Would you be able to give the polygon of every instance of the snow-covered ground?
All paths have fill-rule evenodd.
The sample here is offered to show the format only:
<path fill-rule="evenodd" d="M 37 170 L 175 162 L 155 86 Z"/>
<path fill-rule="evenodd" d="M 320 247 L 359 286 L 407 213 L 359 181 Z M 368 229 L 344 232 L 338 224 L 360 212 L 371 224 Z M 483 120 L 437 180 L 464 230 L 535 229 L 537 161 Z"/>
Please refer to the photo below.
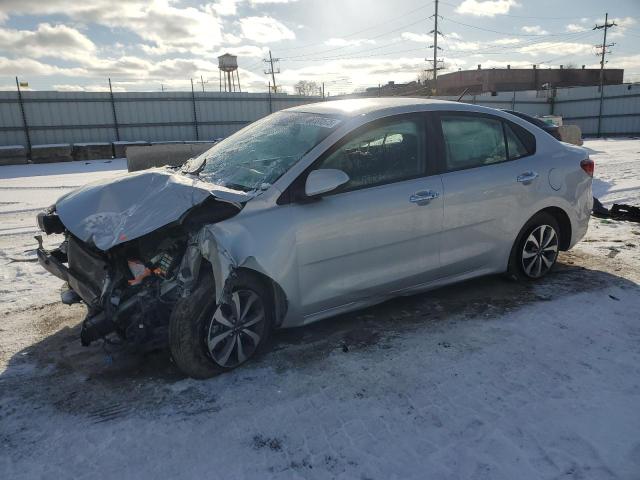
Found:
<path fill-rule="evenodd" d="M 83 308 L 57 305 L 59 282 L 33 264 L 34 214 L 72 187 L 124 171 L 123 160 L 0 168 L 0 478 L 207 478 L 532 479 L 639 479 L 640 471 L 640 224 L 592 219 L 588 236 L 573 250 L 562 255 L 555 273 L 539 284 L 519 284 L 492 277 L 394 301 L 302 329 L 278 332 L 271 352 L 245 367 L 202 383 L 182 378 L 162 351 L 143 356 L 96 346 L 81 348 L 77 339 Z M 586 140 L 596 165 L 594 191 L 604 203 L 640 203 L 640 139 Z"/>
<path fill-rule="evenodd" d="M 37 244 L 33 237 L 40 233 L 35 220 L 36 214 L 54 203 L 62 195 L 89 182 L 121 174 L 127 172 L 126 159 L 105 160 L 31 165 L 1 166 L 0 172 L 0 314 L 6 311 L 25 308 L 31 305 L 50 303 L 59 299 L 60 281 L 46 272 L 37 264 L 34 249 Z"/>
<path fill-rule="evenodd" d="M 596 162 L 596 172 L 593 185 L 593 193 L 604 205 L 609 206 L 614 203 L 640 205 L 640 173 L 639 169 L 640 161 L 640 140 L 620 139 L 610 139 L 606 140 L 586 140 L 583 146 L 588 149 L 590 157 Z"/>

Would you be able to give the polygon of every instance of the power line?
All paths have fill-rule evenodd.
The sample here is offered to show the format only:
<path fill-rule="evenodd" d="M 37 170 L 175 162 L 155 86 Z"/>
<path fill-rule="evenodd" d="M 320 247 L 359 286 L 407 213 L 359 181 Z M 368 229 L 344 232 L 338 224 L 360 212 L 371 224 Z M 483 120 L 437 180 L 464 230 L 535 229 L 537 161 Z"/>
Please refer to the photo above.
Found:
<path fill-rule="evenodd" d="M 502 14 L 497 14 L 497 16 L 503 17 L 524 18 L 538 19 L 553 20 L 558 20 L 575 19 L 575 16 L 565 16 L 561 17 L 555 16 L 551 17 L 547 16 L 530 16 L 522 15 L 504 14 L 500 13 Z M 457 8 L 458 5 L 453 4 L 440 0 L 440 3 L 444 4 L 448 6 Z"/>
<path fill-rule="evenodd" d="M 369 27 L 344 35 L 340 35 L 340 37 L 345 38 L 349 38 L 367 31 L 369 31 L 379 27 L 383 25 L 388 25 L 389 23 L 414 13 L 427 7 L 434 2 L 432 1 L 427 4 L 418 7 L 398 16 L 373 25 Z M 285 51 L 298 50 L 308 48 L 314 46 L 323 45 L 325 42 L 318 42 L 296 47 L 292 47 L 284 49 L 280 49 L 280 51 Z"/>
<path fill-rule="evenodd" d="M 429 17 L 434 19 L 434 28 L 429 33 L 434 35 L 434 42 L 429 48 L 433 48 L 434 56 L 433 60 L 429 60 L 432 64 L 431 70 L 434 74 L 434 80 L 437 81 L 437 70 L 444 69 L 437 57 L 438 51 L 443 49 L 438 45 L 439 36 L 443 36 L 445 45 L 448 45 L 447 38 L 439 30 L 438 19 L 448 21 L 467 27 L 511 37 L 526 37 L 527 40 L 516 45 L 494 45 L 484 50 L 469 50 L 468 55 L 494 55 L 516 53 L 524 53 L 520 49 L 557 38 L 565 41 L 581 39 L 593 33 L 591 29 L 574 32 L 534 34 L 523 34 L 503 32 L 461 22 L 436 14 Z M 375 52 L 409 41 L 406 39 L 352 52 L 339 53 L 335 55 L 325 55 L 354 46 L 352 45 L 344 45 L 333 48 L 286 57 L 273 59 L 274 63 L 281 59 L 296 62 L 306 62 L 359 59 L 399 54 L 420 51 L 420 48 L 396 50 L 371 54 Z M 425 21 L 426 17 L 421 19 L 381 33 L 367 40 L 371 41 Z M 271 76 L 275 86 L 275 74 L 281 72 L 272 65 L 271 59 L 262 61 L 271 65 L 271 69 L 263 73 Z M 376 26 L 371 26 L 346 35 L 348 37 L 376 28 Z M 319 43 L 286 49 L 287 51 L 306 48 Z M 404 14 L 396 19 L 422 9 L 423 5 Z M 448 4 L 442 0 L 433 1 L 437 10 L 438 3 Z M 457 49 L 453 46 L 453 51 L 466 51 L 466 49 Z M 257 65 L 251 64 L 248 69 L 253 68 Z M 537 63 L 547 63 L 553 60 Z"/>
<path fill-rule="evenodd" d="M 297 62 L 330 61 L 331 60 L 350 60 L 400 54 L 423 51 L 423 47 L 397 50 L 386 52 L 371 54 L 367 53 L 407 42 L 405 41 L 385 45 L 350 53 L 341 54 L 333 56 L 298 59 L 291 59 L 288 61 Z M 521 44 L 504 46 L 496 45 L 486 49 L 476 50 L 465 50 L 461 49 L 452 51 L 469 55 L 478 55 L 476 54 L 491 55 L 514 54 L 523 53 L 520 49 L 547 42 L 547 39 L 533 39 Z M 583 34 L 575 37 L 575 40 L 582 39 L 594 33 L 590 30 Z M 463 57 L 449 56 L 450 58 L 457 59 Z M 503 50 L 508 48 L 512 50 Z M 442 36 L 446 40 L 446 36 Z M 361 53 L 367 55 L 360 55 Z"/>
<path fill-rule="evenodd" d="M 542 37 L 561 36 L 565 36 L 578 34 L 590 31 L 588 29 L 582 30 L 575 32 L 554 33 L 536 34 L 530 34 L 512 33 L 499 31 L 473 25 L 457 21 L 450 18 L 441 16 L 442 19 L 456 24 L 492 33 L 515 37 Z"/>
<path fill-rule="evenodd" d="M 295 62 L 318 61 L 333 60 L 347 58 L 360 58 L 362 57 L 353 56 L 362 53 L 368 53 L 400 44 L 408 42 L 408 40 L 402 40 L 402 41 L 378 46 L 354 52 L 348 53 L 343 53 L 336 55 L 332 56 L 309 58 L 310 57 L 302 58 L 282 58 L 285 60 Z M 423 47 L 419 49 L 411 49 L 414 50 L 423 50 Z M 382 53 L 379 55 L 385 55 L 389 53 Z"/>
<path fill-rule="evenodd" d="M 329 49 L 306 53 L 289 57 L 282 57 L 281 60 L 296 61 L 319 61 L 343 59 L 358 58 L 367 58 L 372 56 L 356 57 L 355 55 L 366 53 L 386 48 L 392 44 L 384 45 L 365 49 L 343 55 L 327 56 L 326 54 L 348 48 L 354 45 L 344 45 Z M 530 37 L 535 39 L 551 37 L 576 37 L 580 34 L 585 33 L 590 33 L 590 29 L 576 32 L 570 32 L 546 34 L 517 34 L 488 29 L 446 18 L 440 15 L 439 18 L 447 21 L 468 27 L 508 36 L 519 37 Z M 384 32 L 367 40 L 371 41 L 409 27 L 421 22 L 426 19 L 420 19 L 418 20 Z M 362 29 L 347 35 L 344 37 L 350 37 L 377 27 L 379 24 Z M 284 51 L 288 51 L 306 48 L 310 46 L 322 44 L 323 43 L 316 43 L 294 48 L 284 49 Z M 404 14 L 394 19 L 394 20 L 413 13 L 427 6 L 423 5 Z M 253 64 L 246 69 L 251 69 L 258 66 Z M 402 53 L 413 50 L 404 50 L 397 53 Z M 501 47 L 496 46 L 495 48 L 505 48 L 509 46 Z M 397 52 L 390 52 L 382 55 L 391 54 Z M 430 18 L 438 18 L 432 15 Z M 438 3 L 434 1 L 430 3 Z M 438 34 L 434 34 L 436 38 Z M 393 42 L 396 44 L 401 42 Z M 446 2 L 441 2 L 448 5 Z"/>
<path fill-rule="evenodd" d="M 564 37 L 568 39 L 582 37 L 582 34 L 591 33 L 590 29 L 574 32 L 569 32 L 550 34 L 514 34 L 486 29 L 472 25 L 456 22 L 439 15 L 439 18 L 463 25 L 507 36 L 530 37 L 535 41 L 549 37 Z M 330 49 L 288 57 L 282 57 L 281 60 L 294 61 L 306 61 L 327 60 L 343 58 L 347 58 L 342 55 L 330 56 L 320 56 L 316 57 L 316 55 L 322 55 L 350 47 L 346 45 Z M 434 18 L 433 14 L 431 17 L 422 18 L 418 20 L 386 32 L 380 34 L 367 40 L 374 40 L 381 37 L 420 23 L 429 18 Z M 400 43 L 402 42 L 393 42 L 395 43 L 365 49 L 349 53 L 349 58 L 357 58 L 352 56 L 362 53 L 366 53 L 385 48 L 391 45 Z M 433 33 L 433 29 L 432 31 L 428 33 Z"/>
<path fill-rule="evenodd" d="M 454 45 L 449 45 L 446 35 L 444 38 L 445 47 L 452 52 L 465 52 L 471 55 L 480 54 L 526 54 L 527 52 L 522 50 L 527 48 L 548 43 L 550 39 L 532 39 L 515 44 L 505 45 L 493 45 L 489 48 L 484 50 L 479 50 L 460 48 L 456 49 Z M 594 33 L 592 31 L 588 31 L 580 35 L 571 38 L 572 41 L 581 40 L 588 37 Z"/>
<path fill-rule="evenodd" d="M 424 52 L 424 47 L 417 47 L 419 48 L 406 49 L 380 53 L 376 53 L 367 55 L 349 56 L 343 56 L 329 57 L 312 59 L 298 60 L 301 61 L 321 61 L 344 60 L 354 60 L 370 58 L 375 57 L 380 57 L 390 55 L 394 55 L 406 53 L 417 52 Z M 422 59 L 421 62 L 425 62 Z"/>
<path fill-rule="evenodd" d="M 345 45 L 337 47 L 320 51 L 303 54 L 289 57 L 283 57 L 282 60 L 291 60 L 296 59 L 303 58 L 315 55 L 320 55 L 332 52 L 350 47 L 351 45 Z M 422 22 L 432 17 L 425 17 L 420 19 L 404 25 L 400 27 L 382 33 L 366 40 L 372 41 L 382 37 L 417 24 Z"/>
<path fill-rule="evenodd" d="M 245 70 L 250 71 L 258 69 L 262 70 L 263 64 L 264 62 L 262 58 L 260 61 L 254 62 L 252 63 L 248 66 L 239 67 L 239 68 L 243 68 Z M 256 72 L 251 72 L 254 73 Z"/>

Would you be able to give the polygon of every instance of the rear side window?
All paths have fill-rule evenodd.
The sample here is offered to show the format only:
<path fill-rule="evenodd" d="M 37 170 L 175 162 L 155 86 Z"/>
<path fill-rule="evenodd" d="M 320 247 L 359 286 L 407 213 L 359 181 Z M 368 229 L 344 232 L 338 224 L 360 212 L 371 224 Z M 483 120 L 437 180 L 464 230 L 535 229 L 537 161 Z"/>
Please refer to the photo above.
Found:
<path fill-rule="evenodd" d="M 526 152 L 525 154 L 520 156 L 534 155 L 536 148 L 536 140 L 534 135 L 530 132 L 521 126 L 514 123 L 508 122 L 504 122 L 506 127 L 509 129 L 505 132 L 511 131 L 514 136 L 519 140 L 519 142 Z M 510 159 L 521 157 L 512 157 L 511 152 L 511 147 L 509 147 Z"/>
<path fill-rule="evenodd" d="M 503 162 L 507 160 L 507 154 L 505 144 L 505 140 L 502 123 L 500 120 L 477 116 L 449 115 L 441 115 L 441 123 L 445 149 L 446 166 L 448 171 L 465 169 Z"/>
<path fill-rule="evenodd" d="M 384 124 L 369 127 L 356 135 L 320 162 L 317 168 L 334 169 L 340 169 L 349 175 L 350 180 L 338 190 L 342 192 L 396 182 L 425 175 L 425 127 L 421 118 L 397 118 Z"/>
<path fill-rule="evenodd" d="M 513 129 L 510 125 L 505 123 L 504 125 L 505 129 L 505 136 L 507 141 L 507 145 L 509 157 L 510 161 L 511 160 L 517 159 L 528 155 L 529 153 L 526 147 L 519 137 L 514 133 Z"/>

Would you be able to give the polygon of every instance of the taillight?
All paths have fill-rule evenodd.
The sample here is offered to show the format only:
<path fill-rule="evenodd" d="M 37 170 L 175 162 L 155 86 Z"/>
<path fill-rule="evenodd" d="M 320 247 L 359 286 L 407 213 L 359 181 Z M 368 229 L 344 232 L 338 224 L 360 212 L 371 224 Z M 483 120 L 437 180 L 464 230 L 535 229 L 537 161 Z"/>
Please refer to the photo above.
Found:
<path fill-rule="evenodd" d="M 594 161 L 590 159 L 586 159 L 581 161 L 580 165 L 583 170 L 590 176 L 593 177 L 595 165 Z"/>

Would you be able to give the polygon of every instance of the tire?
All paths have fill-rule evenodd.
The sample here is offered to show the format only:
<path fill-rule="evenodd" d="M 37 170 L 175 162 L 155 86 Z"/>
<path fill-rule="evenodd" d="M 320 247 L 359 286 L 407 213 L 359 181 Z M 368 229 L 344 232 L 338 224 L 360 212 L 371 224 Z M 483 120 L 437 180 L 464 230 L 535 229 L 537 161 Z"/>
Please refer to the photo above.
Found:
<path fill-rule="evenodd" d="M 264 350 L 269 341 L 274 322 L 274 310 L 269 290 L 259 278 L 247 272 L 238 272 L 231 283 L 232 305 L 217 305 L 215 301 L 215 288 L 212 275 L 208 272 L 201 276 L 196 287 L 190 296 L 178 301 L 171 315 L 169 327 L 169 342 L 171 354 L 176 365 L 184 374 L 197 379 L 205 379 L 240 366 Z M 242 312 L 249 303 L 250 298 L 252 302 L 245 312 L 247 321 L 242 322 Z M 259 316 L 259 308 L 262 308 L 262 320 L 255 321 Z"/>
<path fill-rule="evenodd" d="M 561 242 L 559 225 L 556 219 L 550 213 L 540 212 L 530 219 L 521 230 L 512 248 L 509 260 L 508 275 L 517 280 L 528 280 L 533 281 L 541 279 L 550 272 L 556 263 Z M 543 243 L 541 248 L 536 244 Z"/>

